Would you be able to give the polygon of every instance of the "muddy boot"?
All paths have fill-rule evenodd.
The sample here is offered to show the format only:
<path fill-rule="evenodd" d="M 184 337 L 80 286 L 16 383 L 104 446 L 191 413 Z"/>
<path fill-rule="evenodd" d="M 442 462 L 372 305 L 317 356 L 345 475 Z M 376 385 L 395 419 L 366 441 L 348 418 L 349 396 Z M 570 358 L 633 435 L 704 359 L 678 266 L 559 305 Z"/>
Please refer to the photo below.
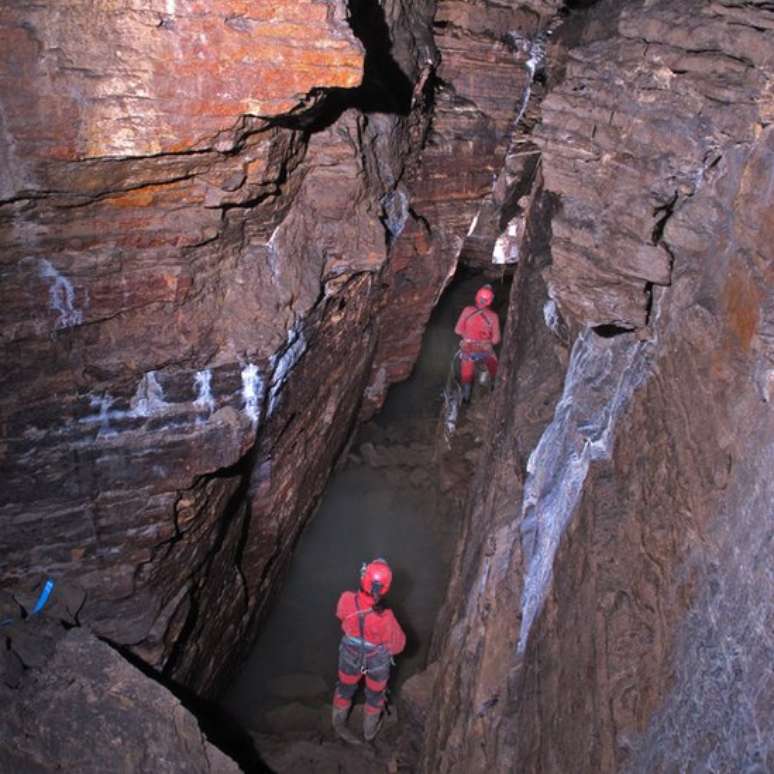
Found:
<path fill-rule="evenodd" d="M 465 404 L 469 403 L 471 397 L 472 387 L 472 383 L 467 383 L 462 385 L 462 399 Z"/>
<path fill-rule="evenodd" d="M 345 708 L 339 708 L 334 705 L 332 709 L 332 723 L 334 731 L 341 739 L 351 744 L 361 744 L 361 740 L 347 727 L 347 719 L 349 712 L 349 707 Z"/>
<path fill-rule="evenodd" d="M 371 714 L 369 713 L 364 713 L 364 723 L 363 727 L 365 740 L 369 742 L 373 740 L 377 735 L 381 727 L 383 718 L 383 712 Z"/>

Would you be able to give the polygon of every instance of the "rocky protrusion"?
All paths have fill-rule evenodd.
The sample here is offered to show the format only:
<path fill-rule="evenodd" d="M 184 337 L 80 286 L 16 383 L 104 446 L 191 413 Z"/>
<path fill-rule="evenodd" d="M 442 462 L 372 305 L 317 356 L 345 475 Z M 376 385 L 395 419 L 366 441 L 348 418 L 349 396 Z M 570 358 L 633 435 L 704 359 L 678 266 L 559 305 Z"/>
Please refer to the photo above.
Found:
<path fill-rule="evenodd" d="M 0 680 L 0 695 L 4 706 L 0 735 L 0 770 L 35 774 L 65 770 L 96 774 L 100 772 L 195 772 L 199 774 L 236 774 L 242 769 L 206 739 L 194 718 L 169 691 L 150 679 L 88 631 L 77 627 L 67 632 L 50 617 L 33 618 L 0 629 L 0 643 L 11 643 L 10 649 L 2 648 L 24 664 L 25 670 L 10 681 L 8 671 Z"/>
<path fill-rule="evenodd" d="M 774 722 L 769 686 L 770 610 L 772 465 L 774 425 L 766 388 L 772 363 L 771 182 L 774 178 L 771 88 L 774 60 L 771 13 L 766 3 L 598 3 L 572 14 L 558 35 L 554 73 L 533 138 L 541 149 L 545 188 L 525 225 L 529 247 L 518 266 L 489 434 L 493 440 L 472 489 L 470 511 L 437 651 L 442 664 L 421 763 L 424 771 L 649 772 L 678 770 L 765 771 L 773 766 L 770 730 Z M 590 341 L 596 353 L 585 372 L 596 374 L 585 397 L 577 388 L 579 357 Z M 617 368 L 620 352 L 648 353 L 646 369 Z M 563 534 L 556 536 L 554 515 L 566 520 Z M 549 238 L 530 242 L 540 230 Z"/>

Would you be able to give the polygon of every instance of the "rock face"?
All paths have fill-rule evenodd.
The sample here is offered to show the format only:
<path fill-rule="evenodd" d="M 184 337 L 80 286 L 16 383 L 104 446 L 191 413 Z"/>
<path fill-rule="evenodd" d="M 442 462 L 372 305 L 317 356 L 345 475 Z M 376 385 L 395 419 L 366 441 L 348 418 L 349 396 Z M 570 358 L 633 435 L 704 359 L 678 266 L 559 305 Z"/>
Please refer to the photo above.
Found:
<path fill-rule="evenodd" d="M 357 418 L 378 408 L 388 384 L 407 375 L 418 352 L 422 328 L 458 259 L 464 234 L 502 165 L 528 77 L 526 47 L 500 40 L 503 26 L 526 40 L 539 26 L 545 8 L 506 10 L 485 4 L 372 2 L 224 3 L 109 4 L 70 4 L 65 10 L 22 2 L 2 11 L 3 59 L 0 93 L 4 137 L 0 211 L 1 272 L 0 343 L 5 364 L 0 401 L 4 583 L 44 572 L 86 591 L 81 621 L 197 692 L 209 693 L 247 645 L 298 534 Z"/>
<path fill-rule="evenodd" d="M 509 165 L 533 168 L 528 161 L 518 161 L 512 134 L 526 106 L 532 73 L 529 66 L 532 40 L 561 3 L 520 3 L 508 8 L 498 4 L 438 0 L 433 21 L 436 49 L 426 49 L 412 102 L 432 108 L 432 121 L 410 127 L 412 150 L 423 148 L 418 163 L 410 167 L 404 185 L 395 194 L 405 199 L 405 214 L 391 260 L 383 277 L 383 325 L 363 413 L 370 415 L 382 402 L 387 385 L 409 375 L 420 349 L 421 335 L 433 305 L 460 262 L 491 269 L 493 248 L 520 193 L 508 176 Z"/>
<path fill-rule="evenodd" d="M 774 428 L 771 409 L 772 337 L 771 209 L 774 156 L 770 87 L 774 62 L 771 12 L 766 3 L 601 3 L 568 19 L 550 53 L 553 67 L 533 140 L 542 150 L 543 188 L 527 222 L 524 259 L 516 273 L 500 382 L 488 431 L 494 442 L 472 487 L 473 505 L 436 651 L 442 665 L 423 753 L 423 771 L 451 771 L 763 771 L 772 768 L 771 639 L 771 480 Z"/>
<path fill-rule="evenodd" d="M 196 772 L 200 774 L 237 774 L 241 768 L 207 741 L 193 716 L 163 687 L 145 676 L 111 648 L 84 629 L 75 628 L 67 632 L 54 620 L 42 617 L 30 619 L 2 629 L 4 652 L 22 660 L 27 670 L 9 686 L 7 670 L 0 689 L 5 709 L 0 734 L 0 766 L 3 771 L 16 771 L 37 774 L 65 769 L 80 772 Z"/>
<path fill-rule="evenodd" d="M 47 163 L 87 158 L 141 156 L 209 149 L 244 115 L 274 116 L 291 111 L 311 89 L 329 86 L 354 87 L 361 82 L 363 56 L 348 27 L 342 3 L 223 0 L 212 2 L 143 2 L 128 4 L 120 0 L 109 0 L 94 10 L 88 2 L 75 2 L 53 9 L 30 2 L 16 3 L 2 12 L 3 56 L 4 131 L 8 140 L 0 197 L 11 198 L 21 190 L 46 191 L 32 160 L 45 167 Z M 230 145 L 228 136 L 219 141 L 223 151 Z"/>
<path fill-rule="evenodd" d="M 207 691 L 256 616 L 352 425 L 376 336 L 371 311 L 372 278 L 387 256 L 378 200 L 385 191 L 364 169 L 374 155 L 365 147 L 375 131 L 359 111 L 342 109 L 314 129 L 277 126 L 277 115 L 307 109 L 321 89 L 358 87 L 364 54 L 348 27 L 342 3 L 223 3 L 104 5 L 92 19 L 90 4 L 71 4 L 66 10 L 23 3 L 2 11 L 4 154 L 0 235 L 2 242 L 2 376 L 3 579 L 7 584 L 41 571 L 83 588 L 88 596 L 81 615 L 101 636 L 134 649 L 145 661 L 198 690 Z M 204 643 L 219 643 L 220 651 L 199 652 Z M 287 382 L 295 369 L 303 376 L 294 387 Z"/>
<path fill-rule="evenodd" d="M 481 0 L 109 3 L 16 3 L 0 11 L 0 256 L 0 395 L 3 585 L 46 573 L 86 594 L 77 620 L 196 693 L 211 695 L 248 645 L 295 542 L 357 420 L 380 407 L 388 385 L 410 373 L 432 306 L 460 262 L 496 274 L 519 260 L 487 438 L 492 439 L 471 489 L 472 505 L 432 658 L 440 663 L 432 706 L 418 701 L 416 717 L 428 718 L 421 763 L 427 771 L 668 771 L 680 765 L 717 770 L 771 770 L 770 555 L 774 306 L 770 253 L 774 170 L 772 10 L 765 0 L 498 3 Z"/>

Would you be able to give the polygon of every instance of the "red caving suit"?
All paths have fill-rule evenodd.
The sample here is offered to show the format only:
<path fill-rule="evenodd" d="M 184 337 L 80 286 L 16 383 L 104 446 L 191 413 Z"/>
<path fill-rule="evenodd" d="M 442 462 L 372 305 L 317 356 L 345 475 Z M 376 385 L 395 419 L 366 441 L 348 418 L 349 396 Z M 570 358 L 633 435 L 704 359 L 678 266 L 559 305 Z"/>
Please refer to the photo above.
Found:
<path fill-rule="evenodd" d="M 334 706 L 344 709 L 349 707 L 360 680 L 365 676 L 366 700 L 365 713 L 376 714 L 383 709 L 392 656 L 396 655 L 404 649 L 406 641 L 405 634 L 390 609 L 374 609 L 374 598 L 362 591 L 345 591 L 340 597 L 337 606 L 336 615 L 341 620 L 343 635 L 339 649 L 338 683 L 334 697 Z"/>
<path fill-rule="evenodd" d="M 465 306 L 455 326 L 455 333 L 463 338 L 460 348 L 462 354 L 460 366 L 462 384 L 473 383 L 475 371 L 475 360 L 484 360 L 485 365 L 492 378 L 495 378 L 498 360 L 492 347 L 501 341 L 498 315 L 489 308 L 478 308 L 474 306 Z"/>

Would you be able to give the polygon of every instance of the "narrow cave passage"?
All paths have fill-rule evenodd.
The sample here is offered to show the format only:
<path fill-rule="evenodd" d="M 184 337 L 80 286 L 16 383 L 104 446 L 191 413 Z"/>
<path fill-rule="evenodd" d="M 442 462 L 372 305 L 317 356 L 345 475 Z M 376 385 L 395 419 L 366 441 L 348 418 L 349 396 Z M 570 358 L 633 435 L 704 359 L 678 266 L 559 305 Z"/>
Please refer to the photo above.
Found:
<path fill-rule="evenodd" d="M 422 351 L 410 379 L 392 388 L 381 414 L 360 429 L 348 457 L 331 480 L 314 517 L 301 536 L 290 564 L 287 579 L 240 674 L 226 693 L 222 703 L 247 731 L 276 736 L 300 733 L 330 735 L 330 700 L 335 686 L 337 650 L 341 632 L 334 614 L 338 594 L 356 586 L 360 564 L 379 556 L 386 557 L 394 569 L 394 582 L 387 601 L 407 633 L 407 650 L 398 659 L 389 683 L 394 701 L 404 681 L 425 667 L 436 618 L 443 600 L 459 526 L 459 511 L 447 507 L 450 497 L 464 499 L 464 491 L 453 491 L 441 469 L 445 464 L 441 430 L 442 393 L 458 341 L 452 329 L 464 305 L 471 303 L 475 291 L 484 281 L 478 274 L 461 271 L 437 305 L 424 336 Z M 495 282 L 495 307 L 503 323 L 510 279 Z M 488 392 L 468 408 L 470 416 L 480 416 L 488 402 Z M 451 476 L 458 490 L 466 490 L 466 481 Z"/>

